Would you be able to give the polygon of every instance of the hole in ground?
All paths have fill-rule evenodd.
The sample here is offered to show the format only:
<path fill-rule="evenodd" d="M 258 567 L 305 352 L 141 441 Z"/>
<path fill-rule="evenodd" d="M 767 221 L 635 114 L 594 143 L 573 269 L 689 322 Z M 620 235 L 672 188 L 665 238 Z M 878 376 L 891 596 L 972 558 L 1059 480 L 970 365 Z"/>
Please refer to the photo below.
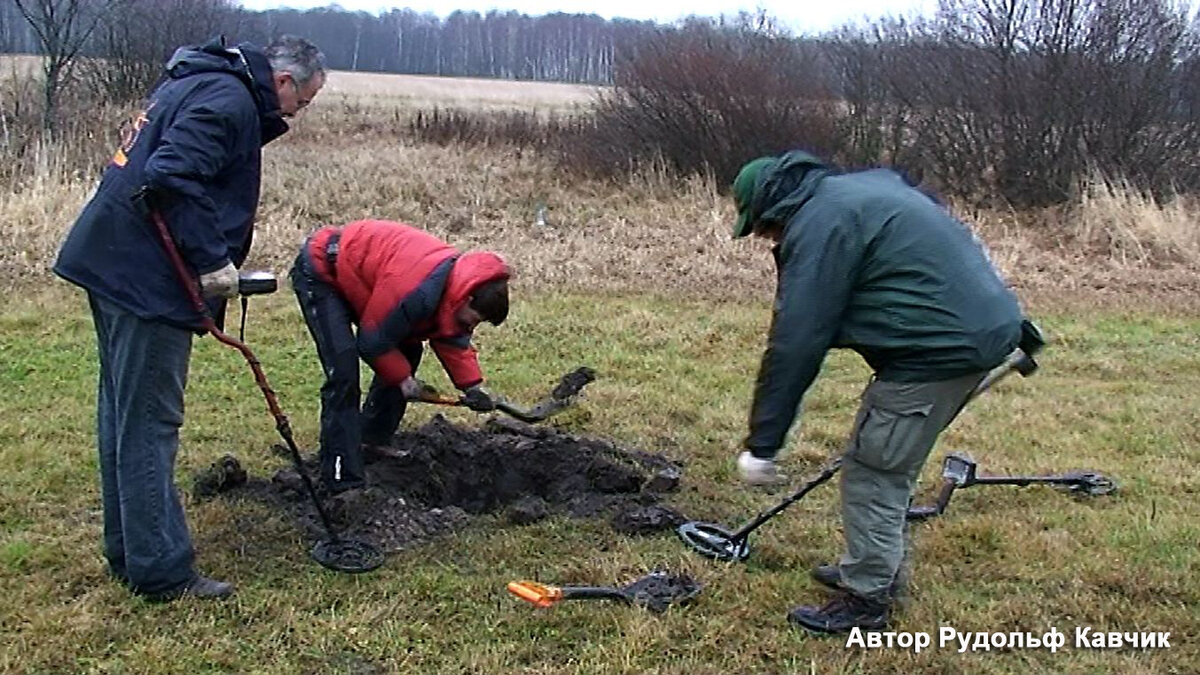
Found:
<path fill-rule="evenodd" d="M 624 534 L 641 534 L 673 529 L 687 519 L 659 501 L 677 488 L 682 467 L 662 455 L 622 448 L 608 441 L 574 435 L 505 418 L 490 419 L 481 429 L 455 425 L 439 415 L 422 427 L 397 434 L 389 445 L 367 454 L 367 487 L 328 497 L 322 494 L 327 511 L 341 535 L 364 539 L 391 553 L 415 542 L 454 530 L 480 514 L 497 514 L 502 524 L 517 525 L 532 523 L 557 513 L 575 517 L 609 517 L 613 527 Z M 230 492 L 266 500 L 289 509 L 311 535 L 321 539 L 326 533 L 297 472 L 289 468 L 278 471 L 270 481 L 251 478 L 233 486 L 197 488 L 197 495 Z M 237 476 L 227 456 L 213 466 L 209 474 Z M 304 467 L 311 478 L 318 475 L 315 457 Z"/>

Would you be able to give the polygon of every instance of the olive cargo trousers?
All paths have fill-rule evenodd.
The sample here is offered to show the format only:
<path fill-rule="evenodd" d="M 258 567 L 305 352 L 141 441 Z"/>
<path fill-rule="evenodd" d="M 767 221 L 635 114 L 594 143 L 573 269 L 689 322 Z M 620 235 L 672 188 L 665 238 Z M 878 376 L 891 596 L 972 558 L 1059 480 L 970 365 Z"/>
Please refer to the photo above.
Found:
<path fill-rule="evenodd" d="M 874 380 L 865 389 L 841 470 L 841 502 L 846 551 L 839 564 L 843 585 L 862 597 L 889 602 L 889 590 L 901 567 L 905 554 L 905 516 L 916 481 L 939 435 L 957 415 L 972 390 L 987 373 L 982 372 L 949 380 L 934 382 L 893 382 Z"/>

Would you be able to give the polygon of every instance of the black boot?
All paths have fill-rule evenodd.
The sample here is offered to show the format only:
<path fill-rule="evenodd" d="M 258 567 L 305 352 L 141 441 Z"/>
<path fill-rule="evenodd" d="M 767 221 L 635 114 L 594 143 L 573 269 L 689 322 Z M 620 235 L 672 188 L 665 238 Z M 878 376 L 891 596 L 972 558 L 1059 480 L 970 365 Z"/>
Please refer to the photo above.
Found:
<path fill-rule="evenodd" d="M 792 623 L 811 631 L 828 634 L 845 633 L 856 627 L 867 630 L 878 630 L 886 627 L 888 621 L 889 605 L 881 602 L 871 600 L 846 592 L 839 592 L 824 607 L 803 606 L 793 609 L 788 615 L 788 620 Z"/>
<path fill-rule="evenodd" d="M 143 595 L 148 602 L 170 602 L 183 597 L 193 597 L 205 599 L 221 599 L 231 596 L 235 590 L 232 584 L 202 576 L 197 576 L 190 581 L 179 587 L 168 591 Z"/>

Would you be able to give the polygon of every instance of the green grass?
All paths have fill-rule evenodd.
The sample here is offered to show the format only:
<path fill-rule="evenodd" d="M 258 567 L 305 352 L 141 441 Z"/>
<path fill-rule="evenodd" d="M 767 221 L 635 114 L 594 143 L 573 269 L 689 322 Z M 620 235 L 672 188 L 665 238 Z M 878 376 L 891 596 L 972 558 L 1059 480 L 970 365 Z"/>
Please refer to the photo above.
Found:
<path fill-rule="evenodd" d="M 186 505 L 202 571 L 238 584 L 236 599 L 216 604 L 188 601 L 158 607 L 133 598 L 105 577 L 99 546 L 100 519 L 93 432 L 96 364 L 90 318 L 79 295 L 53 295 L 9 305 L 0 316 L 0 666 L 5 672 L 524 673 L 930 672 L 935 673 L 1200 673 L 1200 506 L 1197 502 L 1200 319 L 1093 313 L 1038 316 L 1053 338 L 1035 378 L 1011 378 L 971 405 L 934 451 L 968 450 L 988 473 L 1027 473 L 1096 468 L 1122 481 L 1119 495 L 1082 502 L 1047 488 L 976 487 L 956 495 L 946 516 L 915 529 L 916 563 L 911 600 L 895 628 L 932 633 L 935 646 L 918 655 L 902 650 L 845 648 L 845 639 L 817 639 L 789 629 L 783 619 L 789 608 L 824 597 L 807 576 L 808 567 L 837 555 L 841 544 L 836 485 L 823 487 L 756 532 L 747 564 L 719 565 L 690 554 L 670 535 L 637 539 L 616 535 L 605 521 L 554 519 L 518 529 L 485 518 L 465 531 L 392 557 L 374 574 L 336 575 L 312 563 L 294 524 L 260 504 L 220 499 Z M 580 404 L 551 422 L 574 433 L 600 436 L 687 462 L 684 485 L 671 503 L 689 516 L 735 525 L 783 497 L 741 488 L 731 470 L 769 317 L 767 305 L 682 302 L 645 296 L 518 297 L 509 325 L 482 328 L 477 340 L 493 388 L 520 402 L 540 397 L 564 372 L 586 363 L 600 374 Z M 249 372 L 238 354 L 202 338 L 193 354 L 178 479 L 187 490 L 192 474 L 232 451 L 254 475 L 267 476 L 286 463 L 268 449 L 278 438 Z M 291 298 L 283 293 L 254 304 L 247 333 L 305 449 L 316 439 L 320 368 Z M 558 583 L 624 583 L 659 565 L 691 573 L 707 585 L 696 604 L 660 616 L 612 604 L 579 602 L 539 611 L 506 595 L 504 584 L 516 578 Z M 782 465 L 797 482 L 841 447 L 868 371 L 852 353 L 837 353 L 828 361 Z M 1171 631 L 1171 648 L 1157 651 L 1066 649 L 965 653 L 935 644 L 941 624 L 965 631 L 1064 631 L 1071 643 L 1076 625 L 1115 631 Z M 930 500 L 938 471 L 931 461 L 917 500 Z M 445 388 L 447 382 L 432 359 L 421 375 Z M 436 411 L 417 407 L 404 424 L 419 425 Z M 471 425 L 479 419 L 455 410 L 449 417 Z"/>

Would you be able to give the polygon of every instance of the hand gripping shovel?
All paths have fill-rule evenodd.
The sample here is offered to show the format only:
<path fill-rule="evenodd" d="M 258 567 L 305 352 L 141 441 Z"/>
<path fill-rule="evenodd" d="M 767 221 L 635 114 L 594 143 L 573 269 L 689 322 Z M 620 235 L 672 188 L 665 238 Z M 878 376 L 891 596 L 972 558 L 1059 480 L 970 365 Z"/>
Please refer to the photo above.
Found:
<path fill-rule="evenodd" d="M 680 525 L 677 529 L 677 534 L 686 545 L 702 555 L 720 561 L 744 561 L 749 555 L 748 537 L 751 532 L 831 478 L 840 470 L 842 459 L 840 455 L 818 474 L 777 505 L 763 512 L 734 532 L 713 523 L 693 521 Z M 1014 350 L 1003 363 L 992 369 L 968 395 L 963 402 L 963 406 L 1014 370 L 1027 377 L 1035 372 L 1039 366 L 1032 356 L 1045 344 L 1040 331 L 1032 322 L 1025 321 L 1022 326 L 1021 346 Z"/>
<path fill-rule="evenodd" d="M 164 219 L 157 210 L 151 210 L 150 215 L 178 277 L 195 309 L 201 315 L 203 328 L 220 342 L 238 350 L 247 361 L 266 400 L 268 408 L 276 423 L 276 427 L 289 449 L 294 466 L 317 510 L 328 536 L 317 543 L 311 551 L 311 555 L 319 564 L 336 571 L 354 573 L 370 571 L 380 566 L 384 560 L 382 552 L 368 542 L 339 538 L 304 468 L 301 456 L 293 438 L 288 419 L 281 409 L 257 358 L 244 343 L 226 334 L 217 327 L 202 297 L 197 282 L 191 275 L 177 248 Z M 239 284 L 243 290 L 248 289 L 244 280 Z"/>
<path fill-rule="evenodd" d="M 673 575 L 660 571 L 655 571 L 621 587 L 561 586 L 546 585 L 531 581 L 514 581 L 507 584 L 507 590 L 517 597 L 530 603 L 539 608 L 548 608 L 563 600 L 576 599 L 607 599 L 645 608 L 654 612 L 663 612 L 670 604 L 687 604 L 699 594 L 702 586 L 688 575 Z"/>

